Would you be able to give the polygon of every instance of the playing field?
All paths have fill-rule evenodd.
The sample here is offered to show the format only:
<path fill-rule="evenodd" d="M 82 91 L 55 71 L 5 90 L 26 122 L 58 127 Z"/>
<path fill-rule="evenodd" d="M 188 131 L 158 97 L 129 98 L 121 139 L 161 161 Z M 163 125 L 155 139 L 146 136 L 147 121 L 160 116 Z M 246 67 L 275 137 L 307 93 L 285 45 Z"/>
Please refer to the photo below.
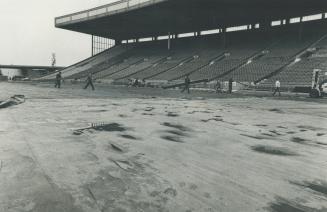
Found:
<path fill-rule="evenodd" d="M 294 212 L 327 211 L 327 100 L 310 101 L 306 97 L 278 98 L 237 94 L 233 96 L 223 95 L 219 98 L 214 94 L 199 92 L 188 95 L 175 90 L 125 88 L 121 87 L 98 87 L 95 92 L 80 89 L 80 85 L 64 85 L 63 89 L 57 90 L 51 85 L 36 85 L 0 83 L 0 102 L 15 94 L 23 94 L 26 98 L 25 103 L 6 108 L 0 109 L 0 212 L 111 212 L 135 211 L 154 212 L 158 211 L 185 212 L 226 212 L 250 212 L 259 211 Z"/>

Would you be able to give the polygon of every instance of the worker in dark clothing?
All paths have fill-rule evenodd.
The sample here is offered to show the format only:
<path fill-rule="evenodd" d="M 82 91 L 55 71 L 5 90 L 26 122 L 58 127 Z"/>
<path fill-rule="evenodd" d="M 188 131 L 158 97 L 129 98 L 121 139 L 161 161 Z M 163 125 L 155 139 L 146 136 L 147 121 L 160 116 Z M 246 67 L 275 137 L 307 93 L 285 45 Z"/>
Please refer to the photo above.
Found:
<path fill-rule="evenodd" d="M 231 77 L 229 80 L 229 92 L 231 95 L 233 88 L 233 80 Z"/>
<path fill-rule="evenodd" d="M 94 90 L 95 90 L 93 83 L 93 80 L 92 73 L 90 73 L 87 78 L 86 81 L 87 85 L 86 83 L 86 86 L 83 88 L 86 89 L 89 87 L 87 86 L 91 86 L 93 91 Z"/>
<path fill-rule="evenodd" d="M 190 92 L 190 81 L 191 83 L 189 76 L 187 75 L 185 79 L 185 86 L 183 90 L 181 92 L 183 93 L 186 89 L 189 95 Z"/>
<path fill-rule="evenodd" d="M 60 88 L 61 86 L 61 81 L 62 79 L 61 72 L 58 72 L 56 76 L 55 88 Z"/>
<path fill-rule="evenodd" d="M 222 93 L 222 85 L 220 80 L 217 80 L 216 86 L 215 90 L 216 88 L 216 93 Z"/>
<path fill-rule="evenodd" d="M 132 86 L 135 87 L 139 87 L 139 82 L 138 78 L 136 78 Z"/>

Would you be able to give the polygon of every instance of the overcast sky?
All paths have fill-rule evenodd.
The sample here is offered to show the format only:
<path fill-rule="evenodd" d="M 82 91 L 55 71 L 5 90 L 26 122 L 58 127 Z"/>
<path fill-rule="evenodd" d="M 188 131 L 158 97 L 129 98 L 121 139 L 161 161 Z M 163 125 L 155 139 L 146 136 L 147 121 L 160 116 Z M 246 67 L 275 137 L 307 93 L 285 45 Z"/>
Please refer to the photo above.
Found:
<path fill-rule="evenodd" d="M 63 15 L 116 1 L 117 0 L 0 0 L 0 64 L 31 65 L 51 65 L 51 53 L 55 51 L 57 58 L 57 65 L 66 66 L 90 56 L 91 52 L 91 36 L 83 34 L 54 28 L 54 17 Z"/>

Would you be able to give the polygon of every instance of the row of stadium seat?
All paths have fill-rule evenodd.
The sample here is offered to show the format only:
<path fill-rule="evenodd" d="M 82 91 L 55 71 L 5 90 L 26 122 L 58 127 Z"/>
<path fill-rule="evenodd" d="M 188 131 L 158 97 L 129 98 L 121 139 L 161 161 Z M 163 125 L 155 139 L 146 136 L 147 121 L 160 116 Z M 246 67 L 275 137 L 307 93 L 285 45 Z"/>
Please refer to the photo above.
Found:
<path fill-rule="evenodd" d="M 240 82 L 256 82 L 268 77 L 273 77 L 260 85 L 271 85 L 277 77 L 287 84 L 306 84 L 311 81 L 312 69 L 321 67 L 323 63 L 316 57 L 327 57 L 327 39 L 321 39 L 327 34 L 327 30 L 322 27 L 326 22 L 316 22 L 314 23 L 303 23 L 301 37 L 299 33 L 299 25 L 274 27 L 268 31 L 259 30 L 244 31 L 228 33 L 224 44 L 221 34 L 171 40 L 171 49 L 167 50 L 167 40 L 125 44 L 118 46 L 63 70 L 63 78 L 82 79 L 89 73 L 94 73 L 95 78 L 101 80 L 120 80 L 124 81 L 132 78 L 136 79 L 172 81 L 180 81 L 188 74 L 192 80 L 215 79 L 227 80 L 231 78 Z M 317 49 L 310 58 L 305 58 L 291 66 L 297 56 L 306 51 L 310 46 Z M 52 79 L 55 75 L 49 75 L 44 79 Z"/>

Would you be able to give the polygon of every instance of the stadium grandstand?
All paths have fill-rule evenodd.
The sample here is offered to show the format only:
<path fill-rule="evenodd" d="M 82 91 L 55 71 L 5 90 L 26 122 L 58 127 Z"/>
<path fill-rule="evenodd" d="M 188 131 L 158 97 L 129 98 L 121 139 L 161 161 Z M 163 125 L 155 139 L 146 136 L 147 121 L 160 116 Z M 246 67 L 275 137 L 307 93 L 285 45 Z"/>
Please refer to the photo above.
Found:
<path fill-rule="evenodd" d="M 204 87 L 217 80 L 227 81 L 231 78 L 243 85 L 250 85 L 267 90 L 272 87 L 276 79 L 280 80 L 284 89 L 292 89 L 298 87 L 310 87 L 312 79 L 312 69 L 320 69 L 326 73 L 327 63 L 327 2 L 323 0 L 250 0 L 246 1 L 238 0 L 125 0 L 56 18 L 55 25 L 59 28 L 92 35 L 92 57 L 61 70 L 64 78 L 77 80 L 85 78 L 89 73 L 93 73 L 97 81 L 115 83 L 126 83 L 131 79 L 139 79 L 158 84 L 180 84 L 188 74 L 192 82 L 201 83 Z M 37 80 L 54 80 L 55 74 L 50 74 Z"/>
<path fill-rule="evenodd" d="M 0 81 L 3 80 L 8 80 L 8 79 L 12 80 L 19 79 L 23 79 L 38 78 L 55 72 L 63 69 L 66 67 L 52 66 L 41 66 L 21 65 L 1 65 L 0 63 Z"/>

